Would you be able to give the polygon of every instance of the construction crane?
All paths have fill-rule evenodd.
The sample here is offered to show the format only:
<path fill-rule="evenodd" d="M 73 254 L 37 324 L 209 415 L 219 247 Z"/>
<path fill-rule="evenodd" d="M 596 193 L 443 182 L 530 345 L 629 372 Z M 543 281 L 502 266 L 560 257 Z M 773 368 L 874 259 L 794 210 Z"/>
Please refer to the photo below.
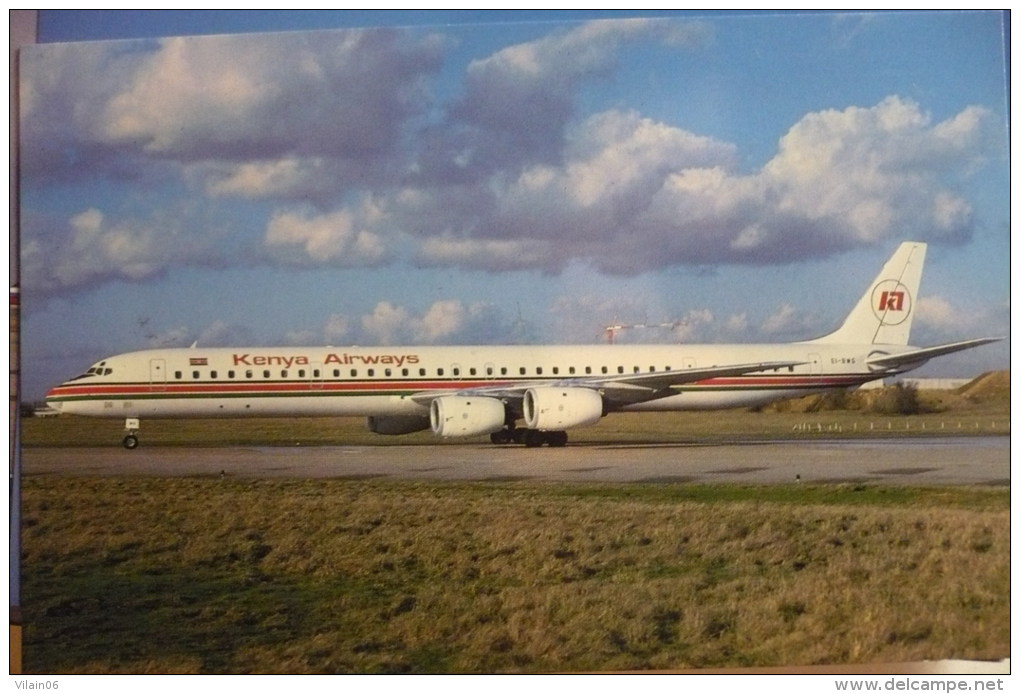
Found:
<path fill-rule="evenodd" d="M 649 324 L 645 323 L 639 324 L 622 324 L 614 322 L 615 323 L 603 327 L 603 334 L 609 344 L 614 344 L 616 336 L 619 332 L 632 329 L 667 328 L 672 330 L 686 324 L 686 321 L 680 320 L 679 321 L 667 322 L 656 324 Z"/>

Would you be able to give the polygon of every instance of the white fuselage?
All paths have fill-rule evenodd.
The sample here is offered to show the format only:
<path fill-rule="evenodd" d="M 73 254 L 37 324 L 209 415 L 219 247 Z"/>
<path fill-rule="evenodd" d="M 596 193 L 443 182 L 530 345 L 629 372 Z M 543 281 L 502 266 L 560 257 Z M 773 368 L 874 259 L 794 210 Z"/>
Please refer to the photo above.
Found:
<path fill-rule="evenodd" d="M 773 371 L 702 380 L 672 387 L 676 394 L 614 408 L 620 410 L 662 411 L 710 409 L 751 406 L 838 388 L 855 387 L 889 373 L 872 373 L 865 364 L 877 345 L 837 345 L 806 342 L 801 343 L 750 345 L 600 345 L 552 346 L 337 347 L 162 349 L 126 353 L 103 360 L 82 375 L 53 388 L 46 400 L 60 412 L 100 417 L 137 418 L 285 416 L 428 416 L 428 405 L 411 398 L 417 393 L 456 393 L 471 389 L 519 384 L 568 386 L 578 379 L 701 368 L 735 363 L 793 361 L 799 365 Z M 882 346 L 882 352 L 908 351 L 910 347 Z"/>

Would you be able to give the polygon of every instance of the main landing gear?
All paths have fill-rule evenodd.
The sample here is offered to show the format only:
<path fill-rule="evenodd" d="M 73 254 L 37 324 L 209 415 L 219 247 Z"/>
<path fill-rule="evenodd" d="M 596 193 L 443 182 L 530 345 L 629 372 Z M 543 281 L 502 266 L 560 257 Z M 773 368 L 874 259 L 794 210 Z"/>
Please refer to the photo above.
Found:
<path fill-rule="evenodd" d="M 542 431 L 530 429 L 505 428 L 490 435 L 491 443 L 499 445 L 514 443 L 522 444 L 529 448 L 547 445 L 551 447 L 564 447 L 569 439 L 566 431 Z"/>
<path fill-rule="evenodd" d="M 125 449 L 132 450 L 138 447 L 139 441 L 137 434 L 141 424 L 137 418 L 127 418 L 125 421 L 125 428 L 126 434 L 122 440 L 122 443 Z"/>

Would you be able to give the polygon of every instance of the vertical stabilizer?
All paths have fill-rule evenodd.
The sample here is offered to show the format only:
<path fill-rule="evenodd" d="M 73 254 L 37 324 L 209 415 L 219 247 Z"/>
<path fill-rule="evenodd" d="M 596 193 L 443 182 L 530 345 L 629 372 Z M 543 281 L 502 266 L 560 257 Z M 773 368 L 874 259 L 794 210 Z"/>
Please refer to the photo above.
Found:
<path fill-rule="evenodd" d="M 837 331 L 816 340 L 816 342 L 854 344 L 879 344 L 908 345 L 911 326 L 916 305 L 927 245 L 919 242 L 906 242 L 900 245 Z"/>

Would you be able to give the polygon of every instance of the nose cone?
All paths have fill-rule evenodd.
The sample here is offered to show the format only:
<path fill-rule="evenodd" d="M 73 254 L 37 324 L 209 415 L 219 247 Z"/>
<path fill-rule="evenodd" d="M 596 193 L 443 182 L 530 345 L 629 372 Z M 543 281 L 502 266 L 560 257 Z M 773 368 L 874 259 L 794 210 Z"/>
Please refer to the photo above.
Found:
<path fill-rule="evenodd" d="M 47 407 L 48 407 L 58 412 L 62 411 L 64 403 L 59 396 L 60 385 L 47 392 L 45 399 Z"/>

